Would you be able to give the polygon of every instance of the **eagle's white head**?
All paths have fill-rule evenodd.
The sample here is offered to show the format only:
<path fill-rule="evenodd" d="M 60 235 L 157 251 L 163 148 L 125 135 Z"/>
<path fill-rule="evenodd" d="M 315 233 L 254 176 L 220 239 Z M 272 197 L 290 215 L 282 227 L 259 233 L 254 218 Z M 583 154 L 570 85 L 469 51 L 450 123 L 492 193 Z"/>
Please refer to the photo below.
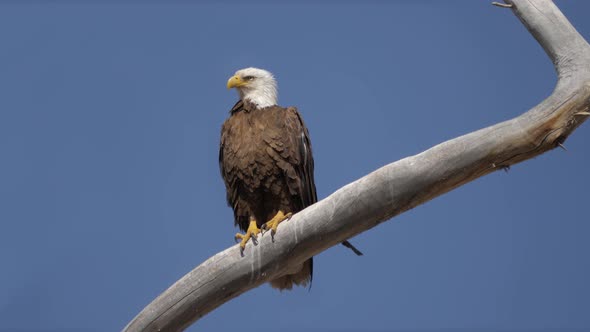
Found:
<path fill-rule="evenodd" d="M 278 101 L 277 84 L 272 74 L 266 70 L 252 67 L 239 70 L 227 81 L 227 89 L 236 88 L 242 100 L 247 100 L 256 104 L 261 108 L 276 105 Z"/>

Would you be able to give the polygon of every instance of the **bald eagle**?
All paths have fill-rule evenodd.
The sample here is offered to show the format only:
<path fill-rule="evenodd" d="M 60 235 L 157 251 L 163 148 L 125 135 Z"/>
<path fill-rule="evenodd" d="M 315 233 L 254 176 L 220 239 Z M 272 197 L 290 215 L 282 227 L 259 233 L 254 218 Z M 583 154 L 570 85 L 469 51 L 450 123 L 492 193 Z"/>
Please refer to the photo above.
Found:
<path fill-rule="evenodd" d="M 226 187 L 228 205 L 234 210 L 234 222 L 245 234 L 236 234 L 236 240 L 240 240 L 240 246 L 243 251 L 249 239 L 253 239 L 264 230 L 270 230 L 273 236 L 279 224 L 301 210 L 318 201 L 314 180 L 314 164 L 309 134 L 301 116 L 295 107 L 284 108 L 277 105 L 277 84 L 272 74 L 266 70 L 255 68 L 239 69 L 227 82 L 227 88 L 237 88 L 240 99 L 230 111 L 229 117 L 222 126 L 219 159 L 221 173 Z M 278 289 L 290 289 L 295 285 L 304 286 L 311 283 L 314 259 L 310 258 L 297 269 L 270 282 L 271 286 Z M 363 255 L 346 240 L 344 245 L 350 248 L 358 255 Z"/>

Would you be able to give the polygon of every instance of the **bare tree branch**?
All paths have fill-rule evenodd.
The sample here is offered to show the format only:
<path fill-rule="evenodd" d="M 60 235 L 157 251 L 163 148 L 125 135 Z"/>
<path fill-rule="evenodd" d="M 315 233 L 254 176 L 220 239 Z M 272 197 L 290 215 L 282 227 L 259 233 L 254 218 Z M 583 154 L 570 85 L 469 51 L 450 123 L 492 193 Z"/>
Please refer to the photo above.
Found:
<path fill-rule="evenodd" d="M 320 252 L 416 206 L 428 201 L 476 178 L 534 157 L 563 144 L 572 131 L 590 116 L 590 47 L 558 9 L 550 0 L 504 0 L 507 5 L 537 40 L 554 63 L 558 76 L 558 81 L 554 92 L 540 104 L 518 117 L 445 142 L 419 154 L 391 163 L 356 181 L 343 187 L 325 199 L 297 214 L 288 222 L 282 224 L 273 242 L 268 235 L 260 237 L 258 245 L 248 244 L 242 258 L 238 245 L 231 247 L 210 258 L 190 272 L 159 296 L 130 322 L 124 331 L 180 331 L 225 302 L 282 274 Z"/>

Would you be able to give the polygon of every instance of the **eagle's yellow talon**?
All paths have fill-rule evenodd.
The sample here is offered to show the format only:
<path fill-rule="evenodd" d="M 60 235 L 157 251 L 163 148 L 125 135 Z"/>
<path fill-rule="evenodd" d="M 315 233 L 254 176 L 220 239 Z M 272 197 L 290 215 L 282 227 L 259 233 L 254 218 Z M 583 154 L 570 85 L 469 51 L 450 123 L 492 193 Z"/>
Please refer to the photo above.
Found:
<path fill-rule="evenodd" d="M 257 224 L 255 220 L 251 220 L 248 228 L 245 234 L 237 233 L 235 236 L 236 241 L 239 239 L 241 239 L 240 243 L 240 247 L 242 251 L 244 250 L 247 242 L 251 239 L 256 244 L 257 237 L 256 237 L 261 231 L 257 226 Z"/>
<path fill-rule="evenodd" d="M 279 210 L 279 212 L 269 221 L 265 224 L 264 224 L 262 228 L 266 230 L 270 229 L 271 231 L 271 235 L 274 235 L 276 232 L 279 224 L 284 221 L 289 219 L 293 216 L 291 212 L 285 214 L 284 212 Z"/>

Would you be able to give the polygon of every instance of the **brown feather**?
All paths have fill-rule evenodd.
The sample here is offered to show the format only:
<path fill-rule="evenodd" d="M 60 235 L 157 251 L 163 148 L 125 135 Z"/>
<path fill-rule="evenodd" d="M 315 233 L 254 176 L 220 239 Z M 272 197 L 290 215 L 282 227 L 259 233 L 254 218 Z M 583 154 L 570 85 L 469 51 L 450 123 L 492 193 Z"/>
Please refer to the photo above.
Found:
<path fill-rule="evenodd" d="M 229 118 L 224 122 L 221 132 L 221 143 L 219 159 L 221 173 L 226 187 L 228 205 L 234 209 L 234 223 L 245 232 L 248 227 L 250 217 L 254 217 L 260 227 L 280 210 L 286 213 L 290 212 L 294 214 L 317 201 L 317 197 L 313 174 L 313 159 L 308 131 L 297 109 L 293 107 L 285 108 L 278 106 L 272 106 L 260 109 L 251 103 L 239 100 L 231 110 Z M 313 263 L 311 258 L 302 265 L 300 270 L 273 281 L 270 285 L 282 289 L 290 289 L 293 284 L 304 285 L 311 282 Z"/>

